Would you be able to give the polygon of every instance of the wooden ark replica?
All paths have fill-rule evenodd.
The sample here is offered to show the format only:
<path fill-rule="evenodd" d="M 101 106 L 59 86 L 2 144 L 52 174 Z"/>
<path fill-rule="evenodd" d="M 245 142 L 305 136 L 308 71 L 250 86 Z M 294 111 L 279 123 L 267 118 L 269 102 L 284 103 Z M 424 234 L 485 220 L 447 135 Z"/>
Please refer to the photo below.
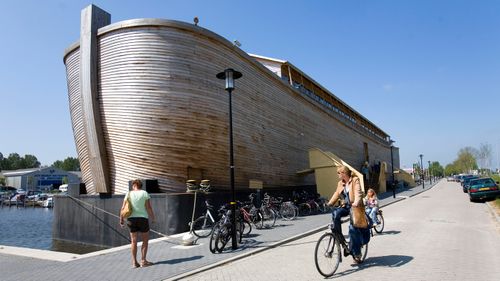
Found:
<path fill-rule="evenodd" d="M 286 187 L 314 185 L 314 178 L 297 172 L 308 168 L 308 149 L 316 147 L 336 154 L 356 168 L 366 161 L 373 163 L 381 160 L 391 164 L 391 139 L 386 133 L 289 62 L 248 54 L 224 38 L 197 25 L 177 21 L 156 19 L 136 19 L 110 24 L 110 15 L 94 6 L 90 6 L 82 11 L 81 39 L 65 51 L 64 62 L 66 66 L 70 112 L 78 156 L 80 161 L 83 181 L 89 194 L 104 193 L 121 194 L 128 190 L 130 180 L 136 178 L 157 179 L 161 190 L 165 192 L 184 192 L 186 179 L 209 179 L 214 187 L 229 190 L 228 94 L 224 89 L 224 82 L 216 78 L 216 74 L 231 67 L 244 75 L 237 82 L 232 95 L 235 172 L 236 189 L 248 188 L 249 180 L 261 180 L 264 187 Z"/>

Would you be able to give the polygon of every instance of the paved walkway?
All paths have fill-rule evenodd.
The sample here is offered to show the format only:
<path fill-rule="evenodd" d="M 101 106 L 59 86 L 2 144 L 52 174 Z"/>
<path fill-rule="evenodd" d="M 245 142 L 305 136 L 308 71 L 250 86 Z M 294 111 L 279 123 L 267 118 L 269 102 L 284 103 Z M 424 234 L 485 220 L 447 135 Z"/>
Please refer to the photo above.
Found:
<path fill-rule="evenodd" d="M 271 250 L 237 260 L 181 279 L 183 281 L 233 281 L 269 280 L 278 281 L 328 280 L 366 280 L 377 281 L 394 280 L 417 281 L 441 281 L 472 280 L 490 281 L 499 280 L 500 267 L 496 266 L 500 261 L 500 237 L 499 226 L 487 204 L 469 202 L 468 195 L 462 192 L 460 183 L 440 181 L 434 188 L 405 200 L 384 207 L 385 225 L 383 233 L 374 235 L 370 241 L 366 260 L 361 264 L 354 263 L 352 257 L 343 257 L 335 275 L 327 279 L 320 275 L 314 263 L 314 250 L 319 237 L 328 230 L 322 231 L 282 245 Z M 348 224 L 343 224 L 343 234 L 347 233 Z"/>
<path fill-rule="evenodd" d="M 253 230 L 250 238 L 246 238 L 237 250 L 213 255 L 208 248 L 208 238 L 198 240 L 197 244 L 192 246 L 184 246 L 180 245 L 182 234 L 169 240 L 159 239 L 150 242 L 150 249 L 148 255 L 148 259 L 154 262 L 155 266 L 134 269 L 130 267 L 130 249 L 128 245 L 103 251 L 82 255 L 69 254 L 46 251 L 0 246 L 0 280 L 6 280 L 148 280 L 178 280 L 191 275 L 261 251 L 272 249 L 277 246 L 323 230 L 331 220 L 330 214 L 301 217 L 293 221 L 278 221 L 273 229 Z M 392 192 L 387 192 L 379 195 L 380 205 L 385 206 L 405 199 L 427 190 L 433 186 L 426 181 L 424 190 L 421 185 L 410 189 L 398 189 L 394 198 Z"/>

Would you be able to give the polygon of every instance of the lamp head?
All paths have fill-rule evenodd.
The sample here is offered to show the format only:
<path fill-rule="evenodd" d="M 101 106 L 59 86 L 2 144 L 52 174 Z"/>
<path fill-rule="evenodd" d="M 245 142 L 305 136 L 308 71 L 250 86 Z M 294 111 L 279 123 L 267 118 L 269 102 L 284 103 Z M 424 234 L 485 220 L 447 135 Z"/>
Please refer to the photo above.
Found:
<path fill-rule="evenodd" d="M 229 68 L 222 72 L 219 73 L 215 76 L 219 79 L 225 79 L 225 90 L 233 90 L 234 88 L 234 80 L 238 79 L 242 77 L 242 73 L 234 70 L 231 68 Z"/>

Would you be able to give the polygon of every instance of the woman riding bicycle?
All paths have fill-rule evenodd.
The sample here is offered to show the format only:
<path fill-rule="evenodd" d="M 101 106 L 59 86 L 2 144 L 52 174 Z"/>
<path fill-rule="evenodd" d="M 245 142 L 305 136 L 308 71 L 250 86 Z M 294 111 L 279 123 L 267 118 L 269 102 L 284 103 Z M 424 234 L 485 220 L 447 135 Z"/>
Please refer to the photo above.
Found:
<path fill-rule="evenodd" d="M 340 203 L 338 207 L 334 208 L 332 212 L 333 230 L 342 233 L 341 224 L 341 218 L 349 215 L 351 207 L 363 206 L 363 192 L 361 187 L 359 178 L 351 172 L 347 166 L 340 166 L 336 169 L 340 178 L 336 190 L 327 204 L 332 207 L 340 198 Z M 361 254 L 361 245 L 357 245 L 359 243 L 354 243 L 355 245 L 351 245 L 350 249 L 356 262 L 359 261 Z M 349 240 L 353 242 L 353 239 Z"/>
<path fill-rule="evenodd" d="M 379 209 L 379 205 L 378 198 L 374 189 L 370 188 L 369 187 L 366 197 L 365 196 L 364 201 L 366 208 L 366 213 L 370 218 L 372 220 L 373 226 L 377 226 L 380 222 L 378 222 L 377 217 L 377 213 Z"/>

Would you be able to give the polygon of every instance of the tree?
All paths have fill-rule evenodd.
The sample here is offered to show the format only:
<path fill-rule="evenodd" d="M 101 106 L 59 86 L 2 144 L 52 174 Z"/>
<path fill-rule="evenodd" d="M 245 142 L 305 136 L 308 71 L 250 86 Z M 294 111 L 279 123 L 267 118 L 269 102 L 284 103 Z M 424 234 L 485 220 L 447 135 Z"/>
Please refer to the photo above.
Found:
<path fill-rule="evenodd" d="M 58 160 L 53 163 L 52 166 L 67 171 L 79 171 L 80 169 L 80 164 L 78 158 L 68 157 L 66 159 L 62 161 Z"/>
<path fill-rule="evenodd" d="M 461 171 L 457 166 L 455 162 L 454 163 L 446 165 L 444 172 L 446 176 L 456 175 L 461 173 Z"/>
<path fill-rule="evenodd" d="M 6 158 L 5 169 L 10 170 L 22 169 L 22 159 L 19 154 L 15 153 L 12 153 Z"/>
<path fill-rule="evenodd" d="M 443 168 L 438 161 L 434 161 L 436 162 L 431 162 L 430 171 L 433 176 L 437 176 L 441 177 L 444 176 L 444 170 Z"/>
<path fill-rule="evenodd" d="M 23 163 L 23 167 L 26 168 L 36 168 L 40 167 L 40 163 L 35 156 L 27 154 L 28 155 L 25 155 L 22 161 Z"/>
<path fill-rule="evenodd" d="M 478 151 L 477 159 L 478 159 L 480 163 L 480 167 L 483 169 L 488 167 L 489 169 L 491 162 L 492 151 L 492 147 L 490 144 L 486 143 L 481 143 L 479 148 Z"/>
<path fill-rule="evenodd" d="M 478 150 L 472 147 L 466 147 L 459 150 L 457 160 L 454 161 L 454 165 L 463 173 L 468 173 L 474 170 L 478 169 L 476 158 L 475 156 L 479 154 Z"/>
<path fill-rule="evenodd" d="M 40 163 L 35 156 L 31 155 L 28 154 L 23 157 L 22 157 L 17 153 L 12 153 L 6 158 L 2 156 L 4 155 L 1 155 L 0 160 L 0 169 L 3 170 L 13 170 L 31 168 L 38 168 L 40 167 Z"/>

